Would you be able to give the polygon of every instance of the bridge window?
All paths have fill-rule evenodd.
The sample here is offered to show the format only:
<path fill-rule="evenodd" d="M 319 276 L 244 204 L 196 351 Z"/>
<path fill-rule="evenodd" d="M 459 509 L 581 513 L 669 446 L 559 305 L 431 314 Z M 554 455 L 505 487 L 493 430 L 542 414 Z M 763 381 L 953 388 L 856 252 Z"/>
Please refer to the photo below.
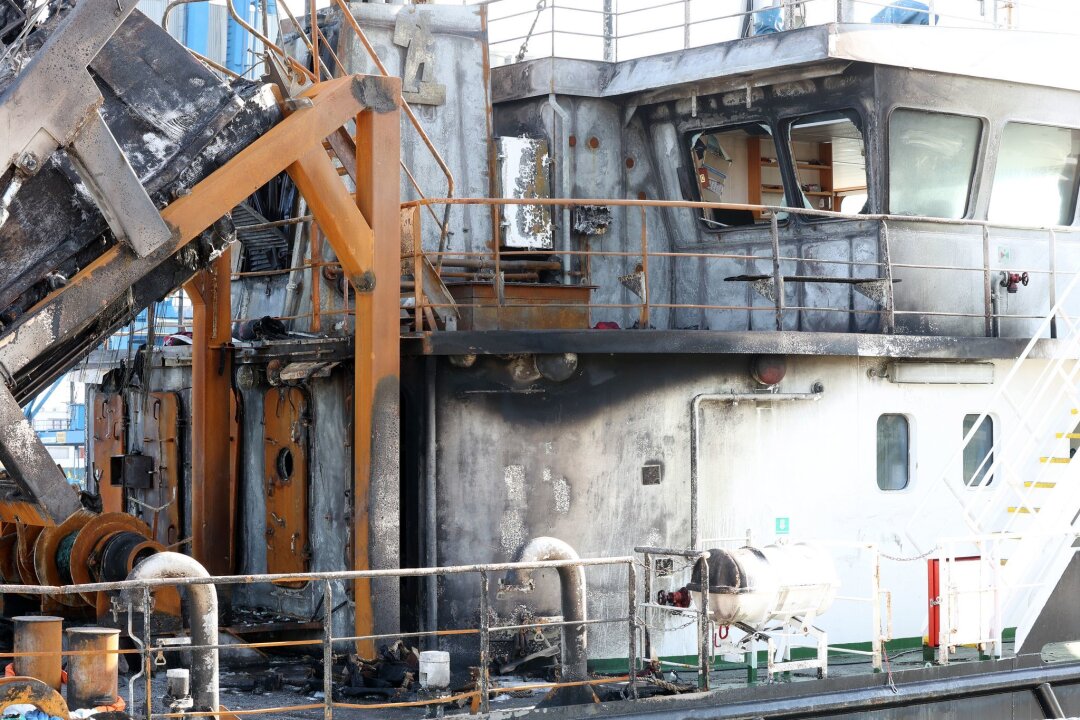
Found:
<path fill-rule="evenodd" d="M 892 214 L 960 219 L 966 216 L 983 124 L 978 118 L 912 110 L 897 110 L 891 115 L 889 131 L 889 207 Z"/>
<path fill-rule="evenodd" d="M 878 417 L 877 426 L 877 486 L 884 491 L 898 491 L 907 488 L 910 478 L 910 452 L 909 423 L 907 417 L 901 414 L 884 414 Z"/>
<path fill-rule="evenodd" d="M 1071 225 L 1074 217 L 1080 147 L 1080 130 L 1008 122 L 1003 132 L 988 215 L 990 221 L 1008 224 L 1031 225 Z"/>
<path fill-rule="evenodd" d="M 977 487 L 984 484 L 989 485 L 993 480 L 988 474 L 993 463 L 994 433 L 993 419 L 987 415 L 963 450 L 963 475 L 964 483 L 971 487 Z M 981 415 L 973 414 L 964 415 L 962 438 L 966 438 Z"/>
<path fill-rule="evenodd" d="M 844 112 L 831 112 L 797 119 L 791 126 L 790 137 L 792 152 L 796 162 L 796 172 L 801 192 L 801 205 L 805 208 L 854 214 L 865 212 L 868 198 L 864 138 L 853 117 Z"/>
<path fill-rule="evenodd" d="M 759 122 L 695 134 L 691 138 L 691 154 L 698 194 L 702 202 L 782 206 L 786 204 L 780 163 L 770 127 Z M 770 212 L 766 210 L 730 209 L 706 209 L 702 214 L 702 221 L 710 230 L 721 230 L 732 227 L 749 226 L 770 222 Z"/>

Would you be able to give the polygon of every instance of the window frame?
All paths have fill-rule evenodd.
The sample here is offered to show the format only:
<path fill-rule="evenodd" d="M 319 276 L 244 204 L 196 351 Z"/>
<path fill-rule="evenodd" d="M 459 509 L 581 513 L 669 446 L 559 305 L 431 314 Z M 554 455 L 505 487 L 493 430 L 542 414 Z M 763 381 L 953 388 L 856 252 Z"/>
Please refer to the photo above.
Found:
<path fill-rule="evenodd" d="M 874 438 L 875 475 L 874 489 L 879 493 L 891 495 L 911 492 L 915 481 L 916 464 L 914 460 L 916 456 L 915 445 L 915 422 L 910 413 L 891 411 L 878 412 L 875 418 L 873 438 Z M 907 478 L 904 487 L 897 489 L 885 489 L 880 486 L 878 471 L 878 425 L 882 418 L 887 416 L 893 416 L 905 418 L 907 432 L 907 456 L 906 460 Z"/>
<path fill-rule="evenodd" d="M 754 125 L 764 126 L 768 128 L 778 160 L 778 167 L 784 187 L 784 205 L 790 207 L 787 196 L 790 171 L 789 159 L 786 155 L 778 133 L 777 123 L 771 118 L 759 117 L 724 124 L 695 127 L 684 131 L 682 135 L 682 146 L 689 161 L 685 174 L 692 188 L 692 197 L 687 199 L 696 202 L 707 202 L 702 199 L 700 186 L 696 174 L 692 156 L 693 150 L 691 140 L 696 136 L 726 132 Z M 698 208 L 694 215 L 695 227 L 701 232 L 716 236 L 731 233 L 768 230 L 771 223 L 766 220 L 750 224 L 725 227 L 715 227 L 704 221 L 703 214 L 709 208 Z M 777 218 L 778 227 L 784 227 L 789 223 L 792 217 L 790 213 L 783 218 Z"/>
<path fill-rule="evenodd" d="M 791 132 L 795 124 L 804 119 L 822 115 L 839 114 L 844 116 L 853 123 L 862 136 L 864 155 L 864 169 L 867 191 L 866 214 L 875 214 L 874 187 L 871 171 L 873 153 L 869 130 L 870 123 L 862 110 L 854 106 L 831 107 L 783 117 L 780 121 L 785 141 L 786 151 L 789 157 L 789 171 L 793 177 L 801 199 L 805 199 L 799 181 L 798 169 L 795 164 L 795 154 L 791 138 Z M 856 218 L 839 218 L 799 214 L 793 214 L 802 222 L 810 223 L 835 222 L 851 222 Z"/>
<path fill-rule="evenodd" d="M 899 110 L 976 119 L 980 122 L 980 133 L 963 215 L 955 220 L 973 220 L 977 209 L 980 189 L 986 168 L 991 126 L 990 119 L 983 115 L 946 111 L 913 105 L 894 105 L 887 111 L 884 136 L 883 178 L 884 190 L 883 206 L 887 215 L 892 215 L 891 158 L 891 132 L 894 113 Z M 992 187 L 992 177 L 990 181 Z"/>
<path fill-rule="evenodd" d="M 984 480 L 986 475 L 990 475 L 990 481 L 977 484 L 972 484 L 968 482 L 966 470 L 964 466 L 965 462 L 964 452 L 968 448 L 964 447 L 961 453 L 960 471 L 961 475 L 960 480 L 963 487 L 970 491 L 979 491 L 991 487 L 996 480 L 995 476 L 989 473 L 989 469 L 993 465 L 993 461 L 984 471 Z M 991 423 L 991 449 L 990 453 L 993 458 L 999 453 L 998 418 L 994 413 L 988 413 L 985 419 Z M 963 424 L 969 416 L 979 417 L 982 413 L 978 412 L 972 413 L 966 412 L 961 415 L 961 429 L 963 428 Z M 966 432 L 962 432 L 961 441 L 966 436 Z"/>
<path fill-rule="evenodd" d="M 1009 225 L 1014 223 L 995 223 L 989 220 L 989 215 L 996 183 L 997 170 L 1000 162 L 1005 130 L 1009 124 L 1025 125 L 1080 132 L 1080 126 L 1014 118 L 1005 118 L 999 120 L 1000 127 L 997 131 L 992 166 L 988 168 L 987 176 L 988 188 L 985 207 L 985 219 L 992 224 Z M 1071 198 L 1072 208 L 1068 223 L 1057 227 L 1075 227 L 1080 221 L 1080 158 L 1078 158 L 1077 178 Z M 1025 227 L 1043 227 L 1038 225 L 1029 225 Z"/>

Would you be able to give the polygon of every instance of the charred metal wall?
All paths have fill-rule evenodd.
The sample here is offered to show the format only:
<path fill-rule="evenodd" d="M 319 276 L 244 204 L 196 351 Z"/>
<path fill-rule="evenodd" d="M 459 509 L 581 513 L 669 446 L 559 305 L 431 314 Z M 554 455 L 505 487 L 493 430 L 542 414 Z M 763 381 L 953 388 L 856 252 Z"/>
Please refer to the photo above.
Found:
<path fill-rule="evenodd" d="M 512 561 L 530 538 L 550 535 L 566 541 L 584 557 L 627 556 L 639 544 L 683 548 L 690 543 L 691 507 L 690 456 L 691 405 L 695 396 L 753 391 L 748 355 L 581 355 L 576 373 L 563 382 L 522 378 L 521 357 L 480 356 L 471 367 L 460 367 L 440 358 L 437 382 L 437 563 L 443 565 Z M 769 403 L 715 401 L 702 405 L 699 492 L 702 538 L 743 538 L 750 529 L 756 545 L 775 541 L 779 518 L 793 540 L 836 539 L 854 543 L 877 542 L 884 552 L 900 556 L 917 554 L 913 542 L 932 546 L 940 529 L 961 522 L 951 504 L 923 502 L 924 492 L 943 482 L 963 483 L 960 477 L 942 480 L 954 446 L 940 437 L 962 437 L 963 416 L 993 407 L 995 436 L 1007 437 L 1016 425 L 1006 407 L 993 406 L 993 385 L 934 386 L 932 407 L 925 388 L 882 380 L 885 358 L 790 357 L 780 393 L 821 392 L 817 401 Z M 892 588 L 895 637 L 920 636 L 926 621 L 925 564 L 891 563 L 882 568 L 882 587 Z M 893 492 L 880 490 L 876 477 L 877 422 L 881 414 L 901 414 L 908 418 L 913 456 L 907 488 Z M 454 575 L 439 581 L 438 622 L 443 629 L 475 626 L 478 609 L 478 578 Z M 588 569 L 589 617 L 622 617 L 626 609 L 626 569 Z M 871 636 L 869 607 L 846 605 L 820 618 L 832 642 L 864 642 Z M 522 603 L 539 615 L 559 614 L 556 575 L 549 573 L 531 595 L 494 596 L 491 605 L 507 620 Z M 846 595 L 870 592 L 868 558 L 840 549 L 834 553 Z M 618 625 L 590 627 L 590 657 L 626 657 L 625 627 Z M 695 652 L 672 632 L 670 640 L 653 638 L 663 654 L 688 655 Z M 1043 363 L 1034 360 L 1023 376 L 1033 381 Z M 659 478 L 643 471 L 644 466 L 659 466 Z"/>
<path fill-rule="evenodd" d="M 240 573 L 283 572 L 267 560 L 271 530 L 292 532 L 292 528 L 270 527 L 280 521 L 267 510 L 268 484 L 276 469 L 268 467 L 265 416 L 267 402 L 276 402 L 279 394 L 293 387 L 302 391 L 307 400 L 301 420 L 305 427 L 293 430 L 298 435 L 302 434 L 307 449 L 306 476 L 293 478 L 294 493 L 305 493 L 296 502 L 307 502 L 307 532 L 297 541 L 305 546 L 296 548 L 306 556 L 306 570 L 313 572 L 351 570 L 352 502 L 351 406 L 345 399 L 351 396 L 351 368 L 338 367 L 324 377 L 316 377 L 287 386 L 270 386 L 262 367 L 247 364 L 238 370 L 241 419 L 240 514 Z M 268 585 L 245 586 L 236 592 L 237 604 L 295 618 L 321 617 L 322 586 L 309 584 L 299 587 Z M 352 604 L 346 600 L 346 583 L 335 583 L 334 591 L 340 605 L 334 609 L 335 631 L 352 630 Z"/>
<path fill-rule="evenodd" d="M 102 493 L 99 484 L 108 482 L 104 464 L 108 459 L 97 452 L 96 442 L 117 432 L 122 435 L 120 453 L 151 456 L 153 470 L 152 481 L 146 486 L 124 488 L 124 501 L 119 508 L 145 521 L 151 528 L 154 538 L 166 546 L 185 546 L 191 533 L 190 355 L 186 347 L 170 347 L 153 353 L 133 355 L 134 362 L 112 371 L 103 384 L 87 386 L 87 407 L 96 410 L 88 419 L 87 445 L 88 487 L 89 492 Z M 98 409 L 102 400 L 117 397 L 123 414 L 106 422 L 110 429 L 99 435 Z"/>
<path fill-rule="evenodd" d="M 486 39 L 482 8 L 435 5 L 408 5 L 353 3 L 350 7 L 389 73 L 403 78 L 403 99 L 410 104 L 421 124 L 454 175 L 456 197 L 485 197 L 489 196 L 490 120 Z M 403 112 L 401 158 L 426 197 L 446 197 L 447 179 Z M 490 209 L 483 206 L 455 206 L 450 213 L 448 247 L 456 250 L 475 251 L 489 249 L 492 233 Z M 378 74 L 378 70 L 352 31 L 342 25 L 339 55 L 348 73 Z M 425 211 L 422 216 L 424 249 L 437 250 L 440 233 L 433 216 Z M 403 171 L 401 182 L 401 201 L 418 199 L 418 192 Z M 443 217 L 443 206 L 433 208 L 440 221 Z"/>

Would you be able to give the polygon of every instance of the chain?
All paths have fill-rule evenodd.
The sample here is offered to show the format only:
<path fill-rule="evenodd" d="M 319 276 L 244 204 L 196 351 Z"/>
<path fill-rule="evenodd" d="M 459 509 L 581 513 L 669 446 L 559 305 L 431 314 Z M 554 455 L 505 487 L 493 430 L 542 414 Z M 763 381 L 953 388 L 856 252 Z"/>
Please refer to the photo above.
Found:
<path fill-rule="evenodd" d="M 532 37 L 538 21 L 543 10 L 547 9 L 547 4 L 546 0 L 538 0 L 536 8 L 537 11 L 529 30 L 515 58 L 516 62 L 521 62 L 524 58 L 527 52 L 528 45 Z M 552 32 L 554 32 L 554 17 L 552 23 Z"/>
<path fill-rule="evenodd" d="M 921 560 L 926 558 L 938 551 L 940 546 L 936 545 L 925 552 L 919 555 L 911 557 L 894 556 L 880 551 L 878 553 L 881 558 L 892 561 L 905 562 L 909 562 Z"/>
<path fill-rule="evenodd" d="M 893 694 L 898 694 L 898 689 L 894 681 L 894 680 L 891 668 L 891 663 L 884 643 L 882 643 L 882 650 L 887 672 L 887 681 L 886 686 L 890 689 Z"/>

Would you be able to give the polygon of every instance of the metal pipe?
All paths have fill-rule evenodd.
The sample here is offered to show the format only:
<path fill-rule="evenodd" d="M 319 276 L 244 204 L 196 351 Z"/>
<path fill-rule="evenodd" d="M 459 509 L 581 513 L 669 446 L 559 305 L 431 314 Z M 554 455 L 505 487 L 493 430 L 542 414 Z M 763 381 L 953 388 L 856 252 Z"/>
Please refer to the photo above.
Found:
<path fill-rule="evenodd" d="M 1080 232 L 1080 228 L 1068 225 L 1028 225 L 1004 223 L 973 219 L 939 218 L 924 216 L 910 216 L 876 213 L 854 214 L 799 207 L 742 203 L 694 201 L 686 200 L 642 200 L 630 198 L 503 198 L 447 197 L 407 201 L 400 203 L 403 208 L 433 204 L 476 205 L 521 205 L 577 207 L 594 205 L 617 207 L 635 207 L 642 206 L 654 208 L 746 210 L 777 212 L 819 218 L 832 218 L 868 222 L 886 220 L 906 223 L 968 227 L 980 227 L 985 226 L 1006 230 L 1053 230 L 1060 233 L 1075 234 Z"/>
<path fill-rule="evenodd" d="M 425 516 L 425 564 L 432 568 L 438 566 L 437 549 L 437 450 L 436 427 L 437 420 L 436 405 L 436 356 L 429 356 L 426 360 L 426 441 L 424 490 Z M 426 599 L 426 630 L 433 631 L 437 630 L 438 615 L 437 576 L 427 578 L 425 587 Z M 436 636 L 431 635 L 429 649 L 437 649 L 438 641 Z"/>
<path fill-rule="evenodd" d="M 187 619 L 190 626 L 193 646 L 209 645 L 216 646 L 218 637 L 218 605 L 216 587 L 212 584 L 188 585 Z M 191 557 L 175 552 L 162 552 L 148 558 L 137 565 L 128 576 L 127 581 L 133 581 L 200 578 L 212 580 L 206 569 Z M 207 710 L 216 711 L 219 707 L 218 650 L 192 650 L 192 677 L 194 710 L 199 711 Z M 144 617 L 144 622 L 148 622 L 148 617 Z"/>
<path fill-rule="evenodd" d="M 114 591 L 147 587 L 216 585 L 244 585 L 249 584 L 318 581 L 327 579 L 346 580 L 464 574 L 485 571 L 493 573 L 529 569 L 624 565 L 635 561 L 630 555 L 600 558 L 579 558 L 571 560 L 554 560 L 463 565 L 440 567 L 297 573 L 257 574 L 222 576 L 193 576 L 181 577 L 141 578 L 115 582 L 103 582 L 64 586 L 7 584 L 3 586 L 5 593 L 36 595 L 59 595 L 106 591 Z"/>
<path fill-rule="evenodd" d="M 1053 689 L 1052 685 L 1047 681 L 1036 686 L 1033 691 L 1043 711 L 1046 718 L 1065 718 L 1067 717 L 1063 710 Z"/>
<path fill-rule="evenodd" d="M 62 618 L 51 616 L 21 616 L 13 618 L 14 626 L 14 670 L 16 675 L 36 678 L 59 692 L 61 683 Z"/>
<path fill-rule="evenodd" d="M 500 260 L 500 270 L 509 272 L 518 271 L 534 271 L 557 270 L 562 269 L 562 264 L 556 261 L 508 260 Z M 447 267 L 473 269 L 477 270 L 496 269 L 494 262 L 489 262 L 487 258 L 463 258 L 447 257 L 442 259 L 442 266 Z"/>
<path fill-rule="evenodd" d="M 67 703 L 72 710 L 87 709 L 114 704 L 118 695 L 118 667 L 119 629 L 96 627 L 73 627 L 66 631 L 69 650 L 86 652 L 70 656 L 68 667 Z"/>
<path fill-rule="evenodd" d="M 728 402 L 736 404 L 740 402 L 818 401 L 824 393 L 819 392 L 813 393 L 749 393 L 745 392 L 737 393 L 707 393 L 694 396 L 691 405 L 691 462 L 690 471 L 691 511 L 690 534 L 690 550 L 697 550 L 700 537 L 699 459 L 700 441 L 700 406 L 706 402 Z"/>
<path fill-rule="evenodd" d="M 564 630 L 563 655 L 563 680 L 570 682 L 588 680 L 587 661 L 587 635 L 586 626 L 580 622 L 587 620 L 586 582 L 584 568 L 580 564 L 559 567 L 561 599 L 561 609 L 564 620 L 569 623 Z M 530 562 L 552 560 L 579 560 L 579 554 L 567 543 L 554 537 L 538 537 L 531 540 L 519 554 L 519 562 Z M 534 587 L 530 571 L 512 570 L 507 576 L 507 584 L 526 591 Z M 580 695 L 593 693 L 570 692 L 564 690 L 557 703 L 590 702 L 592 698 L 581 699 Z"/>

